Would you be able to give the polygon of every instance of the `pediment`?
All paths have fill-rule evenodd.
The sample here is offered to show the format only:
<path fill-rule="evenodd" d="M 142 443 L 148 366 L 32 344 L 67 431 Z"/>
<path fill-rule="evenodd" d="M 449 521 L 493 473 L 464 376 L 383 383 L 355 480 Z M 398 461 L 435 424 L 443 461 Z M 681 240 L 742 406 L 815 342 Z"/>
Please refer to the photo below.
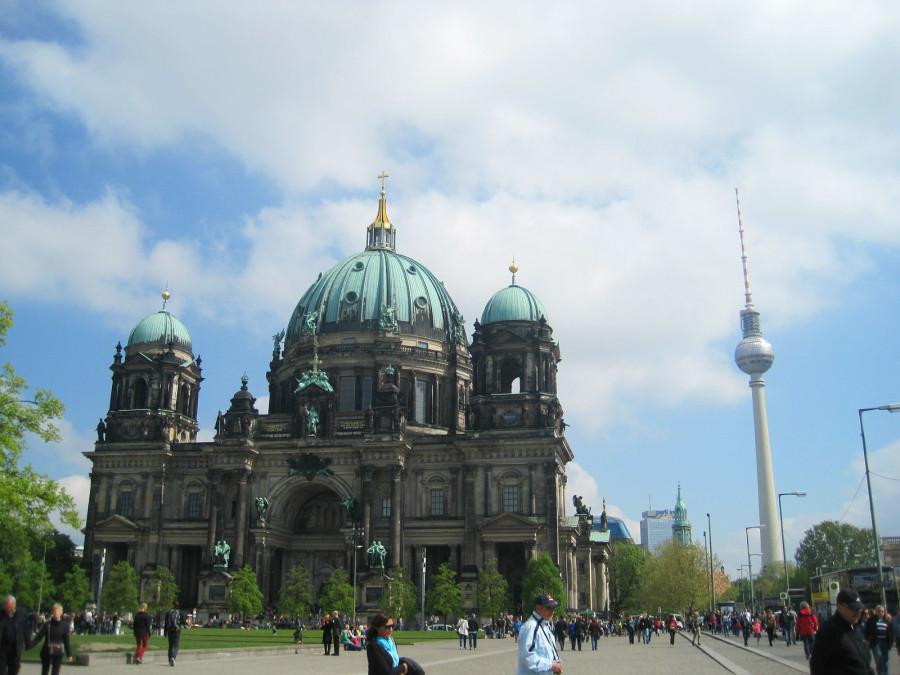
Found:
<path fill-rule="evenodd" d="M 521 530 L 525 529 L 531 532 L 541 529 L 541 525 L 519 514 L 506 512 L 495 516 L 485 521 L 479 528 L 482 532 L 491 531 L 500 531 Z"/>
<path fill-rule="evenodd" d="M 138 531 L 142 528 L 133 521 L 119 514 L 116 514 L 96 523 L 94 527 L 95 531 L 103 531 L 107 532 L 116 531 Z"/>

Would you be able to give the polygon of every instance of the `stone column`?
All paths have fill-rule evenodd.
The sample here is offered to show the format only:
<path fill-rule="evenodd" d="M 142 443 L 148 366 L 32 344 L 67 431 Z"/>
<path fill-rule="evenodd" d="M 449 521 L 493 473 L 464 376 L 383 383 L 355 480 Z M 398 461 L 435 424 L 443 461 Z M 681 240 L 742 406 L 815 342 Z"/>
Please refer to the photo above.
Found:
<path fill-rule="evenodd" d="M 485 474 L 485 516 L 490 517 L 495 514 L 494 503 L 494 494 L 492 470 L 491 468 L 487 468 Z"/>
<path fill-rule="evenodd" d="M 477 468 L 473 466 L 465 465 L 462 472 L 462 481 L 463 489 L 461 506 L 463 510 L 464 528 L 464 537 L 465 545 L 463 549 L 463 565 L 470 566 L 480 564 L 480 560 L 476 556 L 477 541 L 476 522 L 476 503 L 475 492 Z"/>
<path fill-rule="evenodd" d="M 392 566 L 395 567 L 401 565 L 401 498 L 402 486 L 401 482 L 403 469 L 399 466 L 393 467 L 391 490 L 391 548 L 390 553 Z"/>
<path fill-rule="evenodd" d="M 579 607 L 578 582 L 578 575 L 576 549 L 575 545 L 570 544 L 568 547 L 568 554 L 570 569 L 570 606 L 575 607 Z"/>
<path fill-rule="evenodd" d="M 586 561 L 586 567 L 587 577 L 586 581 L 587 585 L 587 590 L 588 604 L 587 609 L 592 611 L 595 609 L 594 600 L 595 577 L 593 564 L 591 558 L 591 553 L 588 549 Z"/>
<path fill-rule="evenodd" d="M 235 569 L 239 569 L 243 566 L 244 558 L 245 537 L 248 525 L 247 520 L 247 500 L 246 493 L 249 474 L 244 471 L 239 478 L 238 501 L 237 526 L 233 561 Z"/>
<path fill-rule="evenodd" d="M 152 512 L 152 497 L 154 492 L 153 477 L 150 473 L 142 473 L 141 475 L 144 486 L 144 501 L 142 511 L 142 517 L 150 520 Z"/>
<path fill-rule="evenodd" d="M 604 611 L 608 603 L 607 590 L 607 562 L 605 557 L 601 555 L 598 567 L 597 587 L 598 591 L 598 611 Z"/>
<path fill-rule="evenodd" d="M 364 546 L 368 546 L 371 538 L 374 526 L 374 512 L 377 508 L 373 508 L 374 493 L 373 482 L 374 472 L 373 468 L 369 466 L 365 466 L 362 470 L 364 509 L 363 507 Z"/>

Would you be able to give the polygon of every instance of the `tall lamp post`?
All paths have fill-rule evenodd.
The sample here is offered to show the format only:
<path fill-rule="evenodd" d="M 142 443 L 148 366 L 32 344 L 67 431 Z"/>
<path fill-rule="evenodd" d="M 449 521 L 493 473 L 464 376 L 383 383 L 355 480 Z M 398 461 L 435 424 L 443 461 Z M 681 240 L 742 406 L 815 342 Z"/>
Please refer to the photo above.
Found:
<path fill-rule="evenodd" d="M 710 585 L 710 589 L 712 610 L 715 611 L 715 606 L 716 602 L 714 580 L 713 550 L 711 526 L 711 518 L 709 513 L 707 513 L 709 540 L 709 565 Z"/>
<path fill-rule="evenodd" d="M 883 571 L 883 558 L 877 529 L 874 502 L 872 492 L 865 434 L 863 423 L 863 413 L 876 410 L 887 411 L 892 413 L 900 411 L 900 404 L 890 404 L 869 408 L 862 408 L 858 410 L 863 452 L 864 456 L 865 472 L 870 510 L 873 536 L 880 583 L 881 597 L 881 603 L 883 607 L 887 607 L 885 587 L 885 581 Z"/>
<path fill-rule="evenodd" d="M 747 546 L 748 568 L 748 574 L 750 582 L 750 599 L 751 613 L 752 615 L 755 600 L 754 596 L 752 572 L 752 565 L 749 540 L 749 531 L 752 529 L 762 529 L 764 525 L 753 526 L 745 527 L 745 531 Z"/>
<path fill-rule="evenodd" d="M 706 558 L 705 565 L 708 565 L 709 555 L 707 540 L 707 535 L 706 531 L 703 532 L 704 544 L 704 554 Z M 712 607 L 710 605 L 710 611 L 712 611 Z M 709 590 L 707 587 L 707 591 Z"/>
<path fill-rule="evenodd" d="M 796 491 L 794 492 L 778 493 L 779 519 L 779 525 L 781 533 L 782 553 L 784 566 L 785 588 L 785 592 L 787 595 L 787 602 L 790 603 L 790 592 L 785 542 L 782 511 L 782 502 L 781 500 L 783 496 L 788 496 L 805 497 L 807 493 L 803 491 Z"/>

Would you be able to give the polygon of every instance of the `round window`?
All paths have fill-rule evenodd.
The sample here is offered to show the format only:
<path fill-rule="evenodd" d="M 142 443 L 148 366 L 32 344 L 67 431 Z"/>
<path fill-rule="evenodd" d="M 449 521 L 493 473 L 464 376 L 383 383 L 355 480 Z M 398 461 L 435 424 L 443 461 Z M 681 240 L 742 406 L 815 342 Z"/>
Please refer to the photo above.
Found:
<path fill-rule="evenodd" d="M 362 261 L 357 261 L 354 265 L 354 270 L 359 271 L 363 269 L 365 265 Z"/>
<path fill-rule="evenodd" d="M 344 298 L 345 302 L 350 303 L 355 303 L 359 298 L 358 294 L 354 291 L 350 291 L 346 293 Z"/>
<path fill-rule="evenodd" d="M 416 274 L 417 273 L 417 269 L 412 265 L 409 265 L 407 269 L 408 273 L 412 274 Z"/>
<path fill-rule="evenodd" d="M 427 306 L 428 302 L 426 298 L 424 296 L 420 296 L 415 299 L 415 305 L 421 309 L 423 309 Z"/>

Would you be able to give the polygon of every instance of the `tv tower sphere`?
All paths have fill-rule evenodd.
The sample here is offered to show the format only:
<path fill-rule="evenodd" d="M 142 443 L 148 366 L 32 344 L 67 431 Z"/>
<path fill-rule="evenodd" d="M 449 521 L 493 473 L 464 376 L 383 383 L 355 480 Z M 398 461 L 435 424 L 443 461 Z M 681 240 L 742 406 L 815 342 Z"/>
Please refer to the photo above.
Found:
<path fill-rule="evenodd" d="M 770 342 L 761 335 L 750 334 L 739 342 L 735 350 L 735 362 L 742 371 L 749 375 L 766 373 L 774 363 L 774 350 Z"/>

